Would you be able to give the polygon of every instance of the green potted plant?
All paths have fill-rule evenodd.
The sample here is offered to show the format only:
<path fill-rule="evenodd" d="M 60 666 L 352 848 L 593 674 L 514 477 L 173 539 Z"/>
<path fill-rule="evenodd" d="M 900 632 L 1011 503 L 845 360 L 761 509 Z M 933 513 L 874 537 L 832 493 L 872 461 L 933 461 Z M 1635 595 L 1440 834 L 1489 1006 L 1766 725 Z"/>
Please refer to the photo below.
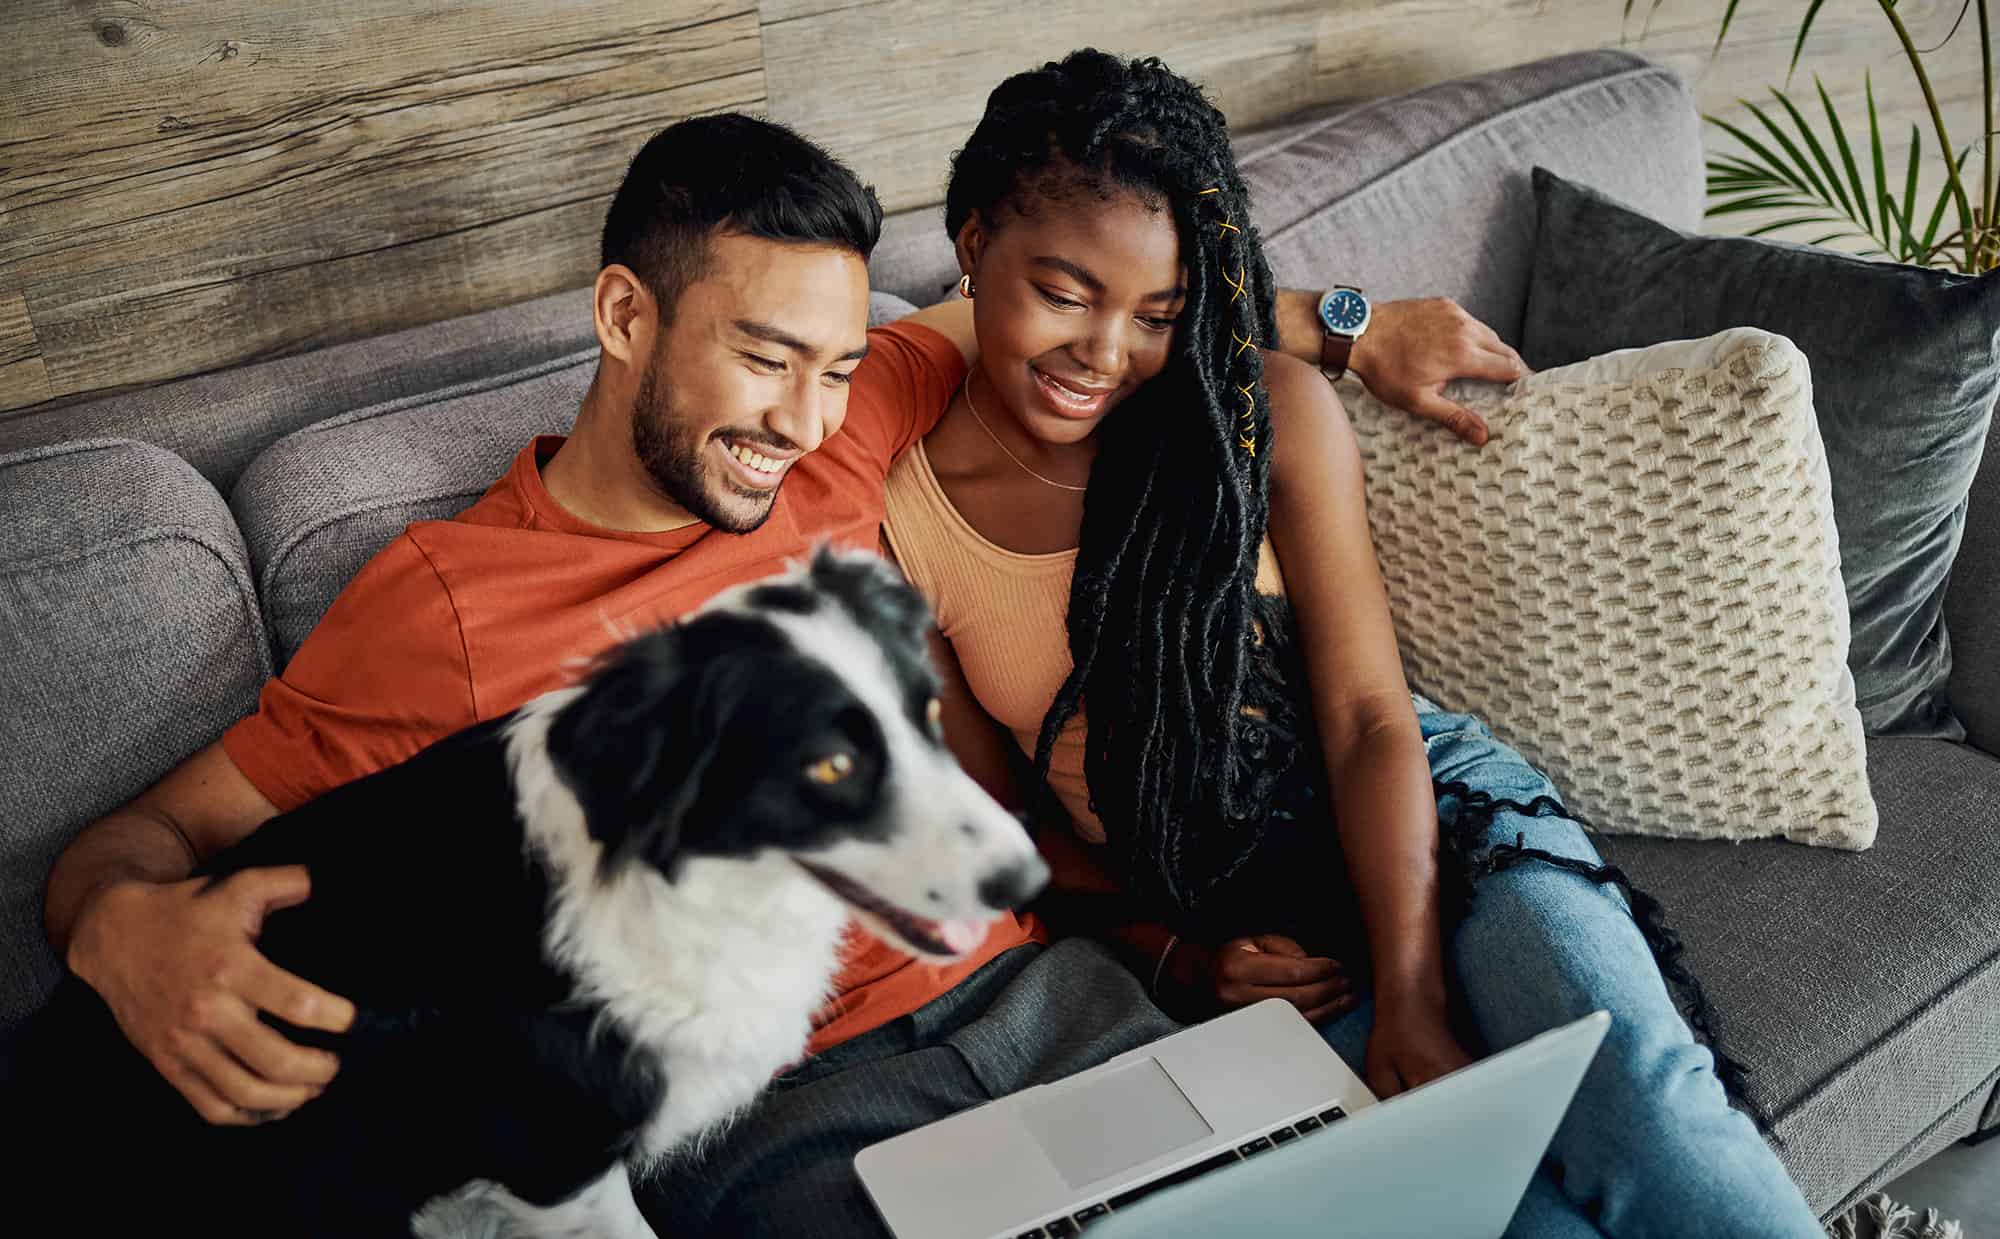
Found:
<path fill-rule="evenodd" d="M 1966 165 L 1977 143 L 1954 149 L 1925 61 L 1892 0 L 1875 0 L 1899 42 L 1928 107 L 1938 151 L 1945 153 L 1946 178 L 1933 203 L 1918 202 L 1918 184 L 1924 149 L 1920 127 L 1913 123 L 1907 167 L 1899 172 L 1888 167 L 1870 76 L 1863 79 L 1868 121 L 1865 169 L 1823 84 L 1813 79 L 1825 121 L 1826 141 L 1807 114 L 1779 89 L 1770 90 L 1778 109 L 1741 100 L 1757 124 L 1746 129 L 1708 114 L 1703 119 L 1730 135 L 1742 147 L 1742 153 L 1711 158 L 1707 163 L 1708 218 L 1752 211 L 1780 210 L 1784 217 L 1751 230 L 1753 236 L 1807 224 L 1832 225 L 1813 245 L 1849 237 L 1864 240 L 1863 256 L 1979 274 L 2000 265 L 2000 229 L 1995 226 L 1995 184 L 1992 41 L 1986 0 L 1967 0 L 1947 40 L 1956 35 L 1967 11 L 1976 9 L 1983 56 L 1984 147 L 1980 164 L 1969 186 Z M 1788 89 L 1814 22 L 1826 0 L 1809 0 L 1798 28 L 1787 77 Z M 1719 51 L 1740 0 L 1729 0 L 1715 43 Z M 1940 234 L 1949 211 L 1955 208 L 1956 229 Z M 1625 0 L 1628 18 L 1636 0 Z"/>

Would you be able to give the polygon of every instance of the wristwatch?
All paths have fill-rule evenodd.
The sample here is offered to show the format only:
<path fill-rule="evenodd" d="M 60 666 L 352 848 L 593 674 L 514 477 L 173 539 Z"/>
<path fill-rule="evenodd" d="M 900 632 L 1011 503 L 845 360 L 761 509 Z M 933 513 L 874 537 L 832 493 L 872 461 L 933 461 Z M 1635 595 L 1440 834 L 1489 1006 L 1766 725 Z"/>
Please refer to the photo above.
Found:
<path fill-rule="evenodd" d="M 1358 287 L 1337 285 L 1323 293 L 1316 310 L 1324 333 L 1320 357 L 1320 367 L 1333 379 L 1338 379 L 1346 372 L 1354 343 L 1366 331 L 1371 319 L 1372 309 L 1369 301 Z"/>

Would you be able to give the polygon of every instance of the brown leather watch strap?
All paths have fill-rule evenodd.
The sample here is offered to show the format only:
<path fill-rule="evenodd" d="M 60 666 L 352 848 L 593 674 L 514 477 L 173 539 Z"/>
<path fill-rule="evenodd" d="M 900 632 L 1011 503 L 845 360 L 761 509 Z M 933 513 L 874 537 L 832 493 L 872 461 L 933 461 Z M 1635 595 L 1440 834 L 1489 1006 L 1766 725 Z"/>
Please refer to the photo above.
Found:
<path fill-rule="evenodd" d="M 1346 372 L 1355 338 L 1344 334 L 1339 335 L 1326 333 L 1323 337 L 1319 366 L 1333 379 L 1341 378 Z"/>

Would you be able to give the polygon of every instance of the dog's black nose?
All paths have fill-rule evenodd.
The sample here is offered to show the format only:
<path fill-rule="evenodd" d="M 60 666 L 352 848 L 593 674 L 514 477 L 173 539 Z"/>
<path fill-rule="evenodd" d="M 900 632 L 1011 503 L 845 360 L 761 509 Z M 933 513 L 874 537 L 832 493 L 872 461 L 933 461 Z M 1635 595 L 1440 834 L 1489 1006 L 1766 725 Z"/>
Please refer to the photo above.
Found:
<path fill-rule="evenodd" d="M 995 911 L 1016 908 L 1026 903 L 1041 891 L 1049 876 L 1048 867 L 1038 856 L 1003 868 L 988 875 L 978 884 L 978 895 L 983 903 Z"/>

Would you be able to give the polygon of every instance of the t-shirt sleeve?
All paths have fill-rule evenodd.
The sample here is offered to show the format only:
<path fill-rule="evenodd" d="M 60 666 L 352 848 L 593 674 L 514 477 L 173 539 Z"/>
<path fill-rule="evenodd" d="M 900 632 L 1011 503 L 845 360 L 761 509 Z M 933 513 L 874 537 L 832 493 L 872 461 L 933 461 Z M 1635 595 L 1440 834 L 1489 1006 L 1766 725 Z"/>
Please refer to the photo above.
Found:
<path fill-rule="evenodd" d="M 843 436 L 851 436 L 885 477 L 893 461 L 936 425 L 969 369 L 963 356 L 949 338 L 930 328 L 904 320 L 868 331 L 869 351 L 855 371 Z"/>
<path fill-rule="evenodd" d="M 407 532 L 379 552 L 343 590 L 282 673 L 262 687 L 256 712 L 231 727 L 223 736 L 224 749 L 236 766 L 281 811 L 288 811 L 337 786 L 406 760 L 429 744 L 476 721 L 463 637 L 451 595 L 418 542 Z"/>

